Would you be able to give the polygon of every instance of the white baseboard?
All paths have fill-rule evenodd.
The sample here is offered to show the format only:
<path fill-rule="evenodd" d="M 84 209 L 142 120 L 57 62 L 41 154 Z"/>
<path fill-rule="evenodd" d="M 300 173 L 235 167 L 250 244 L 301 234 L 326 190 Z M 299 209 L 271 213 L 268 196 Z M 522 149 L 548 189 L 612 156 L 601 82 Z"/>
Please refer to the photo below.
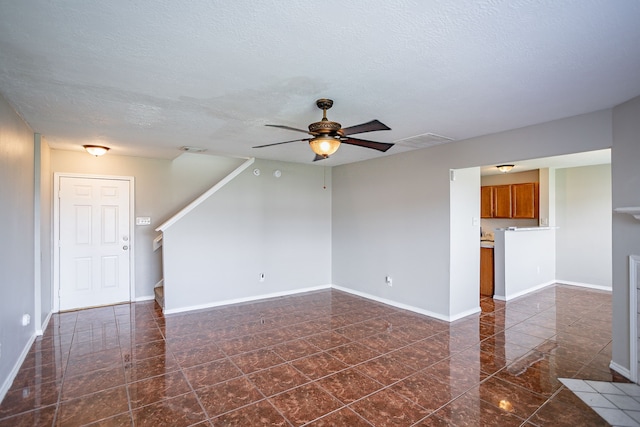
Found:
<path fill-rule="evenodd" d="M 475 309 L 452 316 L 448 316 L 443 314 L 429 311 L 417 307 L 387 299 L 366 293 L 336 285 L 331 285 L 332 288 L 338 290 L 365 298 L 395 307 L 403 309 L 445 321 L 450 322 L 480 311 L 480 308 Z"/>
<path fill-rule="evenodd" d="M 481 311 L 480 307 L 476 308 L 450 316 L 426 310 L 413 306 L 373 295 L 348 288 L 332 284 L 318 286 L 280 292 L 259 295 L 255 296 L 217 301 L 204 304 L 182 307 L 171 309 L 164 309 L 163 314 L 167 315 L 228 305 L 284 296 L 326 289 L 335 289 L 395 307 L 449 322 L 454 321 Z"/>
<path fill-rule="evenodd" d="M 164 286 L 164 279 L 160 279 L 154 286 L 154 288 L 155 288 L 159 287 Z"/>
<path fill-rule="evenodd" d="M 633 382 L 635 382 L 633 378 L 632 377 L 630 370 L 612 361 L 611 361 L 609 365 L 610 368 L 626 378 Z"/>
<path fill-rule="evenodd" d="M 505 301 L 509 301 L 519 297 L 530 293 L 557 283 L 554 279 L 553 281 L 546 282 L 526 289 L 506 296 L 502 296 L 494 295 L 494 299 Z"/>
<path fill-rule="evenodd" d="M 155 298 L 155 296 L 153 295 L 146 295 L 148 296 L 144 296 L 136 297 L 134 301 L 137 302 L 141 302 L 145 301 L 154 300 Z"/>
<path fill-rule="evenodd" d="M 39 329 L 36 329 L 35 334 L 36 332 L 36 336 L 42 336 L 47 327 L 53 313 L 54 312 L 49 312 L 44 321 Z"/>
<path fill-rule="evenodd" d="M 585 283 L 570 281 L 558 279 L 557 278 L 556 283 L 566 285 L 575 286 L 593 289 L 607 291 L 611 292 L 613 287 L 609 286 L 604 286 Z"/>
<path fill-rule="evenodd" d="M 317 290 L 330 289 L 332 285 L 328 284 L 318 286 L 292 290 L 259 295 L 241 298 L 218 301 L 204 304 L 185 307 L 181 307 L 173 309 L 164 309 L 162 313 L 166 315 L 203 309 L 216 307 L 225 305 L 234 304 L 259 300 L 278 297 L 298 294 Z"/>
<path fill-rule="evenodd" d="M 23 350 L 6 379 L 5 380 L 0 389 L 0 401 L 1 403 L 13 382 L 26 358 L 27 355 L 36 338 L 35 332 L 29 339 L 26 344 Z"/>
<path fill-rule="evenodd" d="M 479 307 L 472 309 L 459 313 L 452 315 L 449 316 L 449 322 L 453 322 L 455 321 L 474 314 L 479 313 L 480 313 L 482 308 Z"/>

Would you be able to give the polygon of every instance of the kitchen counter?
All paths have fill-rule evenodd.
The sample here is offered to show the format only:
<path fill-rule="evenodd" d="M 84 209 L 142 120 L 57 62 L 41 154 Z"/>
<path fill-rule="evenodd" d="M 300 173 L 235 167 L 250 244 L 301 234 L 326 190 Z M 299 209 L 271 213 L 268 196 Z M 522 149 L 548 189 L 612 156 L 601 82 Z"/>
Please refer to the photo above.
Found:
<path fill-rule="evenodd" d="M 494 252 L 495 274 L 495 291 L 494 298 L 502 300 L 509 300 L 541 288 L 555 282 L 555 278 L 556 234 L 557 227 L 529 227 L 523 228 L 509 227 L 495 230 L 495 245 Z"/>
<path fill-rule="evenodd" d="M 492 240 L 481 240 L 480 245 L 481 248 L 494 248 L 494 241 Z"/>
<path fill-rule="evenodd" d="M 553 230 L 559 228 L 557 227 L 508 227 L 506 228 L 496 228 L 495 231 L 534 231 Z"/>

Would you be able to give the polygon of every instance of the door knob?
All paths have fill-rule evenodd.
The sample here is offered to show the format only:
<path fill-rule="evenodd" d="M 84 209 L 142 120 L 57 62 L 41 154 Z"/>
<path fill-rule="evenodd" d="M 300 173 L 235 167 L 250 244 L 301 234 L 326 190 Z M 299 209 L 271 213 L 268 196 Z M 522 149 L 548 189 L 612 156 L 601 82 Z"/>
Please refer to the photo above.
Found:
<path fill-rule="evenodd" d="M 124 250 L 128 250 L 129 247 L 126 245 L 125 245 L 121 248 Z"/>

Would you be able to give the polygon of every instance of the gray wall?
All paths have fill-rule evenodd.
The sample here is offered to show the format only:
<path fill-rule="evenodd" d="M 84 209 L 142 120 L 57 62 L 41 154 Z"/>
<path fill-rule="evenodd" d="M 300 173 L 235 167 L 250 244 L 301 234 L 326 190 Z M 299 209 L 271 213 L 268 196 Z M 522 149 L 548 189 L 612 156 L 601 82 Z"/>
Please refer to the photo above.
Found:
<path fill-rule="evenodd" d="M 556 279 L 564 282 L 599 286 L 611 288 L 612 273 L 611 269 L 612 249 L 611 164 L 556 169 L 556 224 L 559 228 L 556 233 Z"/>
<path fill-rule="evenodd" d="M 613 113 L 612 181 L 612 202 L 613 208 L 622 207 L 636 207 L 640 205 L 640 96 L 614 108 Z M 613 240 L 612 258 L 613 292 L 613 329 L 614 333 L 613 350 L 613 362 L 629 369 L 629 270 L 628 256 L 633 254 L 640 255 L 640 222 L 629 215 L 614 213 L 613 218 L 612 236 Z"/>
<path fill-rule="evenodd" d="M 165 229 L 163 241 L 165 309 L 172 312 L 262 296 L 286 293 L 308 288 L 329 285 L 331 281 L 331 183 L 328 174 L 327 189 L 323 188 L 325 169 L 319 166 L 259 160 L 179 220 Z M 276 178 L 272 173 L 277 169 L 281 171 L 281 178 Z M 259 177 L 253 174 L 254 169 L 261 169 Z M 259 282 L 259 276 L 265 273 L 265 281 Z"/>
<path fill-rule="evenodd" d="M 514 130 L 456 142 L 368 161 L 335 167 L 333 171 L 333 284 L 408 305 L 444 316 L 455 316 L 456 312 L 450 311 L 449 292 L 450 283 L 449 170 L 492 164 L 509 163 L 521 160 L 603 149 L 611 146 L 611 109 Z M 384 285 L 384 276 L 390 273 L 394 274 L 394 287 Z M 479 215 L 479 205 L 464 214 L 468 218 Z M 468 292 L 477 292 L 477 284 L 470 282 Z"/>
<path fill-rule="evenodd" d="M 34 334 L 35 328 L 33 321 L 29 326 L 22 326 L 21 319 L 23 314 L 28 314 L 34 319 L 35 296 L 34 284 L 34 135 L 32 131 L 14 111 L 8 103 L 0 95 L 0 184 L 0 249 L 0 398 L 10 385 L 9 380 L 11 374 Z"/>
<path fill-rule="evenodd" d="M 102 175 L 131 176 L 135 177 L 135 216 L 150 216 L 152 221 L 150 226 L 135 226 L 135 298 L 153 297 L 153 286 L 162 278 L 162 257 L 161 250 L 153 251 L 152 241 L 159 233 L 155 232 L 155 228 L 224 177 L 243 161 L 240 159 L 226 158 L 201 154 L 185 153 L 174 160 L 154 159 L 114 155 L 110 153 L 98 158 L 92 157 L 88 153 L 79 151 L 51 150 L 51 172 L 57 172 Z"/>

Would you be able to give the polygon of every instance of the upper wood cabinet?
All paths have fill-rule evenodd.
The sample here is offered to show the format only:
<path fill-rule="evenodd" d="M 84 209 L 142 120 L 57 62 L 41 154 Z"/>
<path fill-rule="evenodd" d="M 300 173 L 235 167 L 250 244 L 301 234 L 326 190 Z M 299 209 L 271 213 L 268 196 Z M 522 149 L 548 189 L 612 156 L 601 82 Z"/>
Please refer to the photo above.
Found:
<path fill-rule="evenodd" d="M 500 185 L 496 186 L 493 186 L 494 192 L 494 211 L 493 218 L 511 218 L 512 212 L 511 190 L 510 185 Z"/>
<path fill-rule="evenodd" d="M 538 183 L 524 183 L 522 184 L 517 184 L 490 186 L 485 186 L 481 187 L 481 218 L 506 218 L 529 219 L 538 218 Z"/>
<path fill-rule="evenodd" d="M 493 218 L 493 210 L 494 204 L 493 197 L 494 193 L 493 191 L 493 187 L 489 186 L 482 186 L 481 189 L 481 218 Z"/>
<path fill-rule="evenodd" d="M 512 218 L 520 218 L 531 219 L 538 218 L 538 183 L 524 183 L 522 184 L 512 184 L 511 187 L 512 213 Z"/>

